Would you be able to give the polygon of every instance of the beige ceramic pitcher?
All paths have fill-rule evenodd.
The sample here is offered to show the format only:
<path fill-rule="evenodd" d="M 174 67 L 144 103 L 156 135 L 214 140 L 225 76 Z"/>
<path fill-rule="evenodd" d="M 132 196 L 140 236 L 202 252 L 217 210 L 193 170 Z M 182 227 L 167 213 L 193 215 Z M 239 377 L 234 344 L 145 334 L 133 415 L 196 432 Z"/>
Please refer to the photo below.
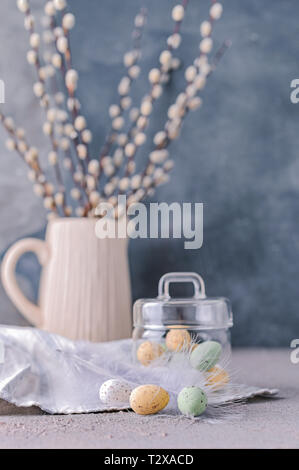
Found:
<path fill-rule="evenodd" d="M 18 241 L 9 249 L 4 258 L 1 271 L 3 285 L 9 297 L 21 313 L 34 325 L 47 331 L 65 336 L 71 339 L 76 339 L 96 341 L 105 341 L 125 338 L 131 336 L 131 302 L 126 239 L 98 239 L 95 234 L 95 220 L 91 219 L 62 218 L 53 220 L 48 224 L 45 241 L 29 238 Z M 35 252 L 42 267 L 39 292 L 39 305 L 35 305 L 26 298 L 18 286 L 15 276 L 15 269 L 18 259 L 26 252 Z"/>

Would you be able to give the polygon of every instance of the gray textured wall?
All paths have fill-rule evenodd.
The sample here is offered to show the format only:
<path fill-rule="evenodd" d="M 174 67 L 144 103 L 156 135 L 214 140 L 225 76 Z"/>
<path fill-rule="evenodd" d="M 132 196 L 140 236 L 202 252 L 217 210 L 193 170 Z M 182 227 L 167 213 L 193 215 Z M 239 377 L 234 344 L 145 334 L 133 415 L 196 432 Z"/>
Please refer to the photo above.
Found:
<path fill-rule="evenodd" d="M 204 246 L 199 251 L 184 251 L 182 241 L 136 240 L 129 245 L 134 298 L 155 295 L 159 276 L 170 270 L 193 270 L 201 273 L 206 279 L 208 294 L 228 296 L 232 300 L 235 317 L 233 340 L 236 345 L 288 345 L 290 340 L 299 335 L 298 294 L 299 264 L 299 164 L 298 151 L 299 107 L 289 103 L 290 81 L 298 77 L 299 31 L 299 3 L 291 0 L 226 0 L 224 4 L 224 17 L 216 26 L 217 44 L 229 37 L 234 43 L 209 83 L 204 93 L 204 106 L 198 113 L 187 120 L 181 138 L 172 145 L 172 153 L 177 163 L 172 175 L 172 183 L 160 189 L 155 196 L 159 200 L 204 202 Z M 122 56 L 130 42 L 130 26 L 134 15 L 141 4 L 138 0 L 70 0 L 69 4 L 76 15 L 78 24 L 73 35 L 74 62 L 80 73 L 80 93 L 90 125 L 95 134 L 93 149 L 101 143 L 108 125 L 107 106 L 116 96 L 116 87 L 122 72 Z M 6 110 L 10 110 L 21 121 L 30 121 L 30 133 L 38 144 L 44 145 L 39 125 L 40 111 L 32 99 L 31 82 L 32 72 L 26 64 L 24 56 L 27 46 L 21 18 L 12 0 L 0 0 L 0 77 L 6 81 L 7 101 Z M 4 146 L 4 134 L 0 129 L 0 196 L 1 206 L 0 251 L 17 238 L 42 230 L 45 219 L 41 204 L 33 195 L 22 165 L 16 156 L 7 153 Z M 161 47 L 171 27 L 170 10 L 175 1 L 145 0 L 150 12 L 145 40 L 143 60 L 144 70 L 155 64 Z M 183 30 L 184 40 L 179 54 L 187 65 L 197 52 L 199 23 L 206 15 L 208 0 L 191 0 Z M 28 255 L 20 264 L 19 270 L 24 289 L 32 295 L 32 286 L 25 277 L 28 273 L 37 287 L 38 267 Z M 183 83 L 181 74 L 176 75 L 156 112 L 155 125 L 162 123 L 167 105 Z M 24 322 L 0 290 L 0 321 L 7 323 Z M 146 85 L 145 72 L 136 86 L 136 94 L 141 93 Z M 34 0 L 35 4 L 40 11 L 44 2 Z"/>

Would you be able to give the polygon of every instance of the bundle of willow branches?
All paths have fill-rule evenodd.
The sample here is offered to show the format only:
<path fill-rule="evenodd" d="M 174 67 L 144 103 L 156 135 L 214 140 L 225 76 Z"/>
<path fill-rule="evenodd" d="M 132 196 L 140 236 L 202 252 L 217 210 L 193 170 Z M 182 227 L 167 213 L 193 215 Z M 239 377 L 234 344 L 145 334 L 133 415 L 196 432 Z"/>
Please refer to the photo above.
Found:
<path fill-rule="evenodd" d="M 168 181 L 173 162 L 169 156 L 168 145 L 179 136 L 183 120 L 189 112 L 198 109 L 203 101 L 199 95 L 223 51 L 219 50 L 213 61 L 208 58 L 213 46 L 212 33 L 213 24 L 222 15 L 222 5 L 215 0 L 211 0 L 209 18 L 200 24 L 199 55 L 184 71 L 186 83 L 184 90 L 179 93 L 174 103 L 169 107 L 164 128 L 156 133 L 153 139 L 153 146 L 143 171 L 136 171 L 136 154 L 147 139 L 146 132 L 155 102 L 160 98 L 172 72 L 180 67 L 180 61 L 174 54 L 181 44 L 180 30 L 189 0 L 184 0 L 173 8 L 171 13 L 174 24 L 174 28 L 160 54 L 158 66 L 148 72 L 149 87 L 138 106 L 133 106 L 130 91 L 133 83 L 140 74 L 141 41 L 147 13 L 144 8 L 137 14 L 134 24 L 132 49 L 124 55 L 125 73 L 118 85 L 119 101 L 109 107 L 111 127 L 97 157 L 90 155 L 91 132 L 81 111 L 81 105 L 76 93 L 79 76 L 73 65 L 70 43 L 70 32 L 75 24 L 75 16 L 68 11 L 66 0 L 53 0 L 46 3 L 42 20 L 43 34 L 36 33 L 36 21 L 31 11 L 29 0 L 17 0 L 17 6 L 24 15 L 24 25 L 29 34 L 30 49 L 27 54 L 27 62 L 35 68 L 37 79 L 33 86 L 33 91 L 45 113 L 43 132 L 49 138 L 51 149 L 48 155 L 48 168 L 45 172 L 40 161 L 40 151 L 28 142 L 24 129 L 17 127 L 13 119 L 0 112 L 0 119 L 9 135 L 7 148 L 18 153 L 29 168 L 28 177 L 33 184 L 34 193 L 43 198 L 44 207 L 49 211 L 48 217 L 64 216 L 93 217 L 99 201 L 107 201 L 116 207 L 118 194 L 127 195 L 127 205 L 141 200 L 152 193 L 157 186 Z M 49 167 L 53 172 L 48 178 Z"/>

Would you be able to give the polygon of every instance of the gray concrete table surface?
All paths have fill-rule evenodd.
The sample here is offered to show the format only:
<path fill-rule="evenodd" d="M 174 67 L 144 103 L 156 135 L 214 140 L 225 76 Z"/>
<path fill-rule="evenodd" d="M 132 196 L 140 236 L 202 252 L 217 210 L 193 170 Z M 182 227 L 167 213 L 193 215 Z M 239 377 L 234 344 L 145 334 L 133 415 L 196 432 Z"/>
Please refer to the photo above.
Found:
<path fill-rule="evenodd" d="M 299 365 L 292 364 L 290 360 L 290 350 L 282 349 L 240 349 L 233 351 L 233 366 L 239 382 L 280 389 L 279 397 L 270 399 L 257 398 L 237 407 L 233 416 L 225 417 L 214 423 L 205 422 L 200 420 L 192 421 L 184 417 L 148 416 L 140 416 L 130 412 L 99 413 L 80 415 L 48 415 L 35 408 L 19 408 L 0 400 L 0 448 L 7 448 L 150 448 L 154 449 L 163 448 L 299 448 Z"/>

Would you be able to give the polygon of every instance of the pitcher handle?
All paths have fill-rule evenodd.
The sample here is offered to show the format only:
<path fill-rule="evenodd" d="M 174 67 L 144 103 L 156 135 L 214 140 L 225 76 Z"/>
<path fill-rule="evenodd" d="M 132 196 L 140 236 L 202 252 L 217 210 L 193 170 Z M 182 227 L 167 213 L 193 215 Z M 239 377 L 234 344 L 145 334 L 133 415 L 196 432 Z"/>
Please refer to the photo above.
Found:
<path fill-rule="evenodd" d="M 47 242 L 33 238 L 26 238 L 17 242 L 9 248 L 4 257 L 1 268 L 1 277 L 4 288 L 8 296 L 19 311 L 28 319 L 30 323 L 38 327 L 41 326 L 42 320 L 42 315 L 40 307 L 27 299 L 19 287 L 15 275 L 15 271 L 17 263 L 20 257 L 27 252 L 33 252 L 37 257 L 39 262 L 42 266 L 45 265 L 49 257 L 49 252 Z"/>

